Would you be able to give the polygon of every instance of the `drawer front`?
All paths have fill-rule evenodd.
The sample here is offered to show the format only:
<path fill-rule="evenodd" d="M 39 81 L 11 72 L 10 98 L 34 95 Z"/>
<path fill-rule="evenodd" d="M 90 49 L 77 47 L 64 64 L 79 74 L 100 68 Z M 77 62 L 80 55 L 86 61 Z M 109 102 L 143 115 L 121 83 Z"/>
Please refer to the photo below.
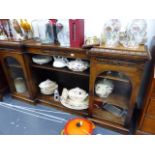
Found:
<path fill-rule="evenodd" d="M 143 122 L 142 129 L 141 130 L 148 133 L 155 134 L 155 119 L 149 118 L 150 117 L 145 117 L 144 121 Z"/>
<path fill-rule="evenodd" d="M 62 56 L 68 58 L 78 58 L 85 59 L 89 59 L 87 53 L 83 51 L 78 52 L 72 51 L 58 51 L 50 50 L 46 50 L 32 49 L 34 50 L 29 50 L 29 53 L 38 54 L 44 55 L 55 56 Z"/>
<path fill-rule="evenodd" d="M 147 110 L 147 115 L 152 116 L 154 119 L 155 117 L 155 99 L 151 99 Z"/>

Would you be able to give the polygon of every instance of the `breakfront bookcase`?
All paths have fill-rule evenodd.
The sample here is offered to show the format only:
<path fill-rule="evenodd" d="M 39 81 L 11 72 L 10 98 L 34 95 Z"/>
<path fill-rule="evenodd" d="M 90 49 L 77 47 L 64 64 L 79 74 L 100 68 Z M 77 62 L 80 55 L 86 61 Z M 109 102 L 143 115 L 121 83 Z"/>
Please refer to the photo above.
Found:
<path fill-rule="evenodd" d="M 141 45 L 138 49 L 128 49 L 121 46 L 114 48 L 109 48 L 102 46 L 98 47 L 96 46 L 89 50 L 80 48 L 63 47 L 54 45 L 44 45 L 38 42 L 37 42 L 31 40 L 27 41 L 20 42 L 6 41 L 0 41 L 0 60 L 10 88 L 12 97 L 19 99 L 35 104 L 42 104 L 46 105 L 65 111 L 85 117 L 102 126 L 128 135 L 131 124 L 133 113 L 135 107 L 138 94 L 143 76 L 145 63 L 151 59 L 150 53 L 148 51 L 145 46 Z M 89 93 L 89 108 L 86 110 L 75 110 L 65 107 L 59 102 L 54 100 L 53 95 L 45 95 L 41 94 L 38 86 L 40 82 L 45 81 L 43 80 L 50 79 L 57 82 L 60 95 L 61 95 L 63 87 L 70 89 L 75 87 L 79 87 L 85 90 Z M 32 58 L 35 55 L 60 56 L 62 56 L 71 60 L 78 58 L 89 62 L 90 66 L 86 71 L 82 72 L 75 72 L 68 69 L 67 67 L 63 68 L 54 68 L 51 62 L 45 65 L 40 65 L 33 63 Z M 95 93 L 95 83 L 100 79 L 109 79 L 113 81 L 114 85 L 114 89 L 111 95 L 106 98 L 107 99 L 99 98 Z M 101 106 L 103 102 L 109 103 L 125 110 L 126 114 L 121 117 L 119 117 L 105 110 Z M 14 79 L 19 76 L 25 79 L 27 90 L 27 92 L 20 94 L 15 91 Z"/>

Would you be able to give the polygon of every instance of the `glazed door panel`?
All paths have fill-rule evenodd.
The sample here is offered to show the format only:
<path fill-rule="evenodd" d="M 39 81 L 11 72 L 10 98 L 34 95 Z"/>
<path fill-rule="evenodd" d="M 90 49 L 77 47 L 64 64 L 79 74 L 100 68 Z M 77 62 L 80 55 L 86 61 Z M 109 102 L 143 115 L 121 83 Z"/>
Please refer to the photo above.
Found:
<path fill-rule="evenodd" d="M 105 120 L 128 127 L 130 125 L 131 117 L 132 119 L 133 110 L 135 106 L 136 102 L 136 98 L 138 94 L 139 90 L 140 82 L 142 78 L 143 68 L 144 67 L 140 64 L 136 65 L 135 63 L 115 60 L 109 60 L 102 58 L 93 57 L 91 60 L 91 64 L 90 69 L 91 67 L 90 74 L 90 87 L 89 91 L 90 95 L 90 106 L 89 111 L 92 116 L 97 118 L 100 119 L 101 117 Z M 99 78 L 111 80 L 114 84 L 114 90 L 112 94 L 107 98 L 111 98 L 109 99 L 103 99 L 96 97 L 95 92 L 95 86 Z M 102 110 L 104 109 L 102 108 L 98 110 L 98 107 L 102 107 L 103 104 L 105 100 L 109 103 L 114 102 L 113 105 L 126 109 L 127 109 L 125 118 L 119 117 L 121 118 L 115 117 L 106 111 Z M 101 102 L 101 106 L 97 104 L 97 107 L 96 104 L 94 108 L 94 105 L 94 104 L 99 101 Z M 125 92 L 126 90 L 126 94 L 124 94 Z M 119 101 L 121 102 L 116 102 Z"/>
<path fill-rule="evenodd" d="M 18 95 L 24 96 L 28 98 L 33 99 L 35 95 L 33 92 L 32 88 L 32 80 L 30 76 L 30 72 L 29 69 L 26 64 L 27 62 L 25 60 L 23 55 L 22 54 L 14 53 L 9 53 L 9 51 L 7 52 L 1 52 L 1 60 L 4 71 L 10 88 L 11 92 L 15 94 L 20 94 Z"/>

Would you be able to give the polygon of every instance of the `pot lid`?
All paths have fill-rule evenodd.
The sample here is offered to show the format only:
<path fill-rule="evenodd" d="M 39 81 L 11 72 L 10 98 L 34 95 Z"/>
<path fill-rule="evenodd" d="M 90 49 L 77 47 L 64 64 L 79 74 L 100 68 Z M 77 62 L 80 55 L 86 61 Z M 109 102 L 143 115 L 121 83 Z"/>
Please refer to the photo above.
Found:
<path fill-rule="evenodd" d="M 65 124 L 64 133 L 66 135 L 91 135 L 93 131 L 94 127 L 95 128 L 94 124 L 90 121 L 86 119 L 82 118 L 75 118 L 73 119 L 68 121 L 66 125 Z"/>
<path fill-rule="evenodd" d="M 86 91 L 78 87 L 75 88 L 71 89 L 70 89 L 68 93 L 69 93 L 70 97 L 72 95 L 80 97 L 83 96 L 87 95 Z"/>

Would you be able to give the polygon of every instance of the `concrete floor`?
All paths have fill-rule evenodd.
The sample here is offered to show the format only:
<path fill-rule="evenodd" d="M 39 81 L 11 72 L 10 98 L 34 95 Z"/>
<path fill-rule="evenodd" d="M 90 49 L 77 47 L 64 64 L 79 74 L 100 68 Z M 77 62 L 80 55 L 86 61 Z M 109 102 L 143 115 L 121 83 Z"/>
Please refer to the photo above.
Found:
<path fill-rule="evenodd" d="M 3 135 L 60 135 L 60 133 L 64 126 L 67 121 L 67 120 L 80 116 L 76 116 L 68 113 L 62 112 L 52 108 L 41 105 L 34 106 L 11 98 L 8 94 L 4 98 L 3 103 L 0 103 L 0 134 Z M 119 133 L 108 130 L 97 126 L 93 133 L 94 135 L 98 134 L 105 135 L 119 135 Z M 8 105 L 4 104 L 4 102 L 8 104 L 10 105 Z"/>

